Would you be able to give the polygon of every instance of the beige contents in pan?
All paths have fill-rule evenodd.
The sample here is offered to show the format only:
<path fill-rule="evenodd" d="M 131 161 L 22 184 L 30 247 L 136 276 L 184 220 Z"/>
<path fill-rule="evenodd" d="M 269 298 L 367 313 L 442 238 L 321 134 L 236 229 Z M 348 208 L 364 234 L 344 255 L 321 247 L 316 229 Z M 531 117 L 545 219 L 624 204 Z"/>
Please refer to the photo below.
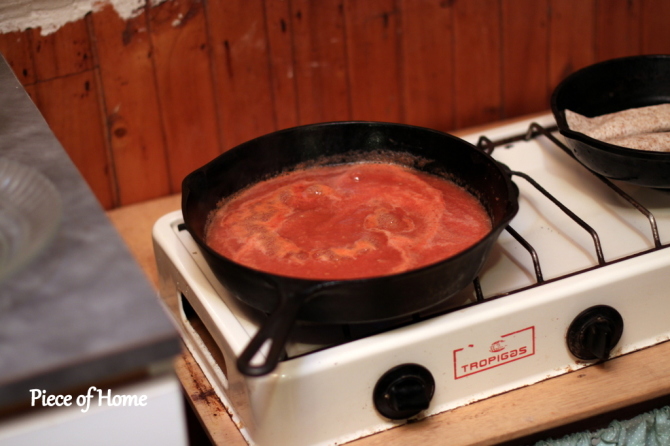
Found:
<path fill-rule="evenodd" d="M 569 110 L 565 110 L 567 123 L 571 130 L 583 133 L 595 139 L 620 146 L 641 150 L 659 151 L 670 152 L 670 103 L 644 107 L 627 109 L 622 111 L 590 118 Z"/>

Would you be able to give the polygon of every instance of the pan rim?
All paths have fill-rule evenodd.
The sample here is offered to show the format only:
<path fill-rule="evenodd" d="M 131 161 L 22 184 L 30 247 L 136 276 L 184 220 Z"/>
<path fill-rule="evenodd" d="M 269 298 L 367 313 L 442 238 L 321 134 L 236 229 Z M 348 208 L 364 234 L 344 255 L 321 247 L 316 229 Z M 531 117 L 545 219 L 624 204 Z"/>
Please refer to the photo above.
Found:
<path fill-rule="evenodd" d="M 187 184 L 190 179 L 200 171 L 205 170 L 222 156 L 229 152 L 232 157 L 238 152 L 243 151 L 245 147 L 262 142 L 266 138 L 270 138 L 285 133 L 314 128 L 315 129 L 332 126 L 363 125 L 373 127 L 383 127 L 408 128 L 432 133 L 450 139 L 475 151 L 498 170 L 505 181 L 508 193 L 507 200 L 507 208 L 502 218 L 492 226 L 490 231 L 481 239 L 462 251 L 427 265 L 396 273 L 358 278 L 344 279 L 314 279 L 278 274 L 255 268 L 235 261 L 219 253 L 210 247 L 202 237 L 194 236 L 196 243 L 210 255 L 223 260 L 237 267 L 259 276 L 281 281 L 290 281 L 297 284 L 312 285 L 323 283 L 361 284 L 387 278 L 399 278 L 410 277 L 441 266 L 445 261 L 456 260 L 467 255 L 472 251 L 477 249 L 490 238 L 497 238 L 502 230 L 506 227 L 518 212 L 519 207 L 518 198 L 519 192 L 509 173 L 503 168 L 503 164 L 497 161 L 489 154 L 471 143 L 446 132 L 430 128 L 415 125 L 382 121 L 356 120 L 330 121 L 307 124 L 292 127 L 261 135 L 238 145 L 225 152 L 189 174 L 183 179 L 183 184 Z M 195 230 L 191 226 L 191 222 L 184 220 L 185 225 L 193 237 Z M 182 209 L 187 198 L 185 196 L 182 200 Z M 257 184 L 257 180 L 250 184 Z"/>
<path fill-rule="evenodd" d="M 670 64 L 670 54 L 645 54 L 620 57 L 604 60 L 584 67 L 570 74 L 557 85 L 551 96 L 550 104 L 560 134 L 566 137 L 590 146 L 601 151 L 614 154 L 620 156 L 652 161 L 670 161 L 670 151 L 648 150 L 635 149 L 617 145 L 593 138 L 583 133 L 570 129 L 565 116 L 566 108 L 561 108 L 558 104 L 560 97 L 565 91 L 568 85 L 591 72 L 596 72 L 608 66 L 617 66 L 631 62 L 644 61 L 664 61 Z"/>

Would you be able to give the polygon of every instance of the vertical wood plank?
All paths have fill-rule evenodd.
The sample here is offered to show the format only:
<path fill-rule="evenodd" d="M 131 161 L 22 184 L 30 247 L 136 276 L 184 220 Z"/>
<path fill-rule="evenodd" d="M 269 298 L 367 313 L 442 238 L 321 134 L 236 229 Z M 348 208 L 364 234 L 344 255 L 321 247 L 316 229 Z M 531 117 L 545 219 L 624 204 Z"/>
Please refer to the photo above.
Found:
<path fill-rule="evenodd" d="M 353 119 L 401 121 L 441 129 L 460 128 L 547 109 L 551 91 L 567 74 L 598 60 L 644 53 L 670 53 L 670 28 L 666 24 L 670 3 L 662 0 L 220 0 L 170 0 L 124 23 L 110 7 L 43 37 L 36 29 L 0 35 L 0 50 L 73 158 L 86 176 L 104 206 L 132 203 L 178 191 L 182 176 L 231 146 L 276 129 L 312 122 Z M 97 87 L 104 102 L 104 120 L 96 126 L 93 94 Z M 93 89 L 81 97 L 84 77 Z M 87 33 L 86 22 L 94 24 L 93 41 Z M 55 113 L 58 103 L 68 113 Z"/>
<path fill-rule="evenodd" d="M 218 102 L 221 113 L 224 149 L 228 149 L 238 144 L 276 129 L 274 117 L 269 62 L 269 53 L 263 5 L 263 0 L 228 0 L 207 2 L 207 9 L 208 24 L 211 42 Z"/>
<path fill-rule="evenodd" d="M 401 104 L 399 46 L 398 32 L 399 28 L 399 12 L 395 7 L 395 0 L 371 0 L 365 1 L 347 0 L 345 4 L 345 14 L 351 103 L 352 107 L 352 118 L 358 120 L 366 120 L 396 122 L 401 121 Z"/>
<path fill-rule="evenodd" d="M 149 9 L 149 19 L 160 107 L 165 129 L 170 178 L 170 188 L 172 192 L 180 191 L 183 178 L 189 173 L 214 158 L 222 152 L 217 125 L 217 113 L 215 104 L 212 74 L 209 56 L 209 46 L 206 32 L 204 6 L 202 0 L 174 0 Z"/>
<path fill-rule="evenodd" d="M 100 203 L 106 209 L 112 209 L 115 205 L 113 174 L 109 161 L 104 136 L 103 122 L 97 96 L 96 78 L 92 71 L 86 71 L 82 73 L 59 77 L 35 84 L 33 96 L 37 105 L 53 132 L 89 185 Z"/>
<path fill-rule="evenodd" d="M 64 25 L 56 31 L 45 36 L 41 35 L 41 29 L 32 29 L 32 48 L 35 66 L 36 77 L 38 81 L 82 72 L 93 68 L 93 59 L 86 20 L 79 20 Z"/>
<path fill-rule="evenodd" d="M 167 195 L 171 192 L 169 184 L 169 177 L 152 60 L 147 23 L 146 12 L 142 12 L 139 16 L 124 22 L 111 7 L 107 7 L 92 16 L 105 103 L 106 122 L 111 141 L 112 155 L 118 184 L 120 205 L 125 205 Z"/>
<path fill-rule="evenodd" d="M 351 119 L 344 29 L 343 0 L 292 0 L 291 5 L 294 45 L 295 70 L 298 95 L 298 103 L 299 123 L 304 124 L 327 121 Z"/>
<path fill-rule="evenodd" d="M 503 46 L 502 50 L 503 64 L 503 93 L 504 117 L 512 117 L 547 109 L 549 105 L 548 64 L 548 0 L 502 0 L 502 32 Z"/>
<path fill-rule="evenodd" d="M 550 5 L 551 9 L 549 43 L 549 85 L 552 90 L 568 75 L 581 68 L 595 62 L 595 0 L 551 0 Z"/>
<path fill-rule="evenodd" d="M 596 60 L 598 61 L 638 54 L 641 50 L 640 33 L 640 1 L 624 0 L 596 0 Z"/>
<path fill-rule="evenodd" d="M 19 31 L 0 34 L 0 52 L 3 56 L 14 72 L 19 81 L 24 85 L 29 85 L 34 83 L 36 79 L 35 75 L 35 71 L 31 48 L 30 40 L 31 30 L 21 32 Z"/>
<path fill-rule="evenodd" d="M 451 4 L 438 0 L 401 0 L 402 46 L 401 58 L 402 68 L 403 116 L 406 123 L 448 131 L 454 127 L 454 85 L 452 9 Z"/>
<path fill-rule="evenodd" d="M 454 42 L 454 80 L 455 128 L 462 128 L 499 120 L 502 116 L 502 78 L 501 7 L 499 1 L 483 0 L 460 0 L 453 3 Z"/>
<path fill-rule="evenodd" d="M 293 30 L 289 0 L 265 0 L 264 4 L 269 45 L 271 76 L 274 111 L 277 128 L 281 129 L 294 126 L 299 124 L 296 80 L 293 51 Z"/>
<path fill-rule="evenodd" d="M 641 51 L 646 54 L 670 54 L 670 27 L 667 20 L 670 16 L 670 3 L 666 0 L 642 0 L 641 24 L 642 34 Z"/>

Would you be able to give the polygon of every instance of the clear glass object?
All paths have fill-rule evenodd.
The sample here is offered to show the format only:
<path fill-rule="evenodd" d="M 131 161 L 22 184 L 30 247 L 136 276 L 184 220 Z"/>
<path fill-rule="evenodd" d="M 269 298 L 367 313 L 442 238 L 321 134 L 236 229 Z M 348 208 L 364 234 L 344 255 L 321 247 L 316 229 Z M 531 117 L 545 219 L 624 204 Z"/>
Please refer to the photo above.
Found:
<path fill-rule="evenodd" d="M 0 157 L 0 283 L 28 264 L 32 260 L 48 245 L 59 227 L 62 215 L 62 201 L 59 193 L 51 181 L 35 169 L 11 160 Z"/>

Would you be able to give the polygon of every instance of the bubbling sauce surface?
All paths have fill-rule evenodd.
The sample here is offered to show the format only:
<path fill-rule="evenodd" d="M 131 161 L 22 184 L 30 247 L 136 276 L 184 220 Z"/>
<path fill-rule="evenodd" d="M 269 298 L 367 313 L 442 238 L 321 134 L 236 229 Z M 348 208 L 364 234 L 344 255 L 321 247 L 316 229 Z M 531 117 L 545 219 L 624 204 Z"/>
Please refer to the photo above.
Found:
<path fill-rule="evenodd" d="M 220 254 L 236 262 L 252 268 L 279 275 L 320 280 L 345 280 L 395 274 L 437 262 L 452 256 L 474 244 L 491 231 L 491 222 L 484 208 L 474 196 L 450 181 L 395 164 L 370 162 L 319 167 L 291 172 L 255 184 L 222 203 L 212 214 L 206 230 L 205 242 Z"/>

